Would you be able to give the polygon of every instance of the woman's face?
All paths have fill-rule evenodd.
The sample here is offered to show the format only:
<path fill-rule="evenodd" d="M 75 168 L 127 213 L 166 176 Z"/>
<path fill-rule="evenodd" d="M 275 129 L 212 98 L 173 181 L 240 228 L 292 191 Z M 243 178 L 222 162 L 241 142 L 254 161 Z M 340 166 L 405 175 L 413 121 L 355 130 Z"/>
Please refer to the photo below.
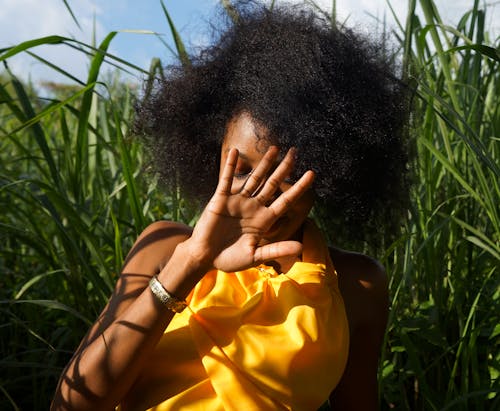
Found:
<path fill-rule="evenodd" d="M 246 179 L 258 164 L 271 143 L 266 139 L 267 135 L 267 129 L 255 122 L 248 113 L 243 113 L 236 116 L 229 122 L 222 146 L 220 173 L 222 170 L 222 165 L 225 164 L 228 152 L 232 148 L 236 148 L 239 152 L 239 156 L 234 175 L 232 188 L 232 192 L 235 193 L 241 189 Z M 301 198 L 291 205 L 287 212 L 278 219 L 264 236 L 262 243 L 268 243 L 290 239 L 295 239 L 300 240 L 298 231 L 313 206 L 313 194 L 310 189 Z M 276 196 L 290 188 L 293 183 L 285 180 L 276 194 Z"/>

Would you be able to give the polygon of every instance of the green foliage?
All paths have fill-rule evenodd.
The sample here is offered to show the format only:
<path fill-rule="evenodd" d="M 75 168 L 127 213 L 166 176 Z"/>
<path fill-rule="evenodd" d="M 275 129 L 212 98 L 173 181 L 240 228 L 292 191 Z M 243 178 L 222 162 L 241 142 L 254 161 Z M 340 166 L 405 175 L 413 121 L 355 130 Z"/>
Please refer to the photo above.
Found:
<path fill-rule="evenodd" d="M 427 410 L 479 410 L 500 409 L 499 381 L 500 361 L 498 330 L 500 303 L 498 263 L 500 259 L 499 180 L 499 148 L 498 143 L 500 120 L 499 58 L 498 49 L 489 45 L 485 28 L 485 11 L 478 8 L 478 1 L 463 17 L 456 28 L 444 26 L 432 0 L 420 0 L 424 21 L 420 20 L 414 12 L 415 1 L 400 35 L 405 71 L 408 79 L 416 82 L 415 117 L 418 156 L 417 177 L 406 235 L 387 255 L 384 262 L 391 272 L 392 311 L 387 338 L 387 349 L 381 367 L 381 386 L 385 405 L 392 404 L 398 409 Z"/>
<path fill-rule="evenodd" d="M 120 80 L 119 71 L 103 80 L 103 61 L 112 61 L 127 70 L 140 70 L 106 52 L 116 33 L 110 33 L 97 48 L 60 36 L 45 37 L 0 50 L 0 62 L 21 53 L 29 53 L 74 82 L 76 78 L 33 53 L 33 48 L 42 44 L 62 44 L 78 48 L 90 57 L 88 79 L 73 86 L 52 86 L 49 99 L 22 82 L 6 69 L 0 76 L 0 254 L 0 409 L 47 409 L 60 372 L 83 335 L 107 301 L 127 251 L 140 231 L 151 221 L 163 218 L 192 223 L 195 214 L 177 193 L 160 194 L 153 176 L 145 176 L 148 167 L 140 146 L 129 136 L 136 86 Z M 485 13 L 475 2 L 456 27 L 445 26 L 431 0 L 419 0 L 423 21 L 415 14 L 416 0 L 409 0 L 409 15 L 396 34 L 401 45 L 400 56 L 406 79 L 416 87 L 415 112 L 412 122 L 418 156 L 411 208 L 404 235 L 387 249 L 382 259 L 390 276 L 391 307 L 390 320 L 380 370 L 381 409 L 405 410 L 479 410 L 500 409 L 500 321 L 499 258 L 500 254 L 499 149 L 500 106 L 498 41 L 493 45 L 484 27 Z M 185 47 L 164 5 L 165 18 L 175 40 L 176 53 L 185 65 L 189 63 Z M 158 60 L 151 61 L 150 77 L 163 75 Z M 228 1 L 223 3 L 229 12 L 234 12 Z"/>
<path fill-rule="evenodd" d="M 154 178 L 144 178 L 145 164 L 140 145 L 129 137 L 135 86 L 120 81 L 118 72 L 102 83 L 99 78 L 109 45 L 116 33 L 110 33 L 98 48 L 87 47 L 91 54 L 87 81 L 82 85 L 51 87 L 51 98 L 41 98 L 32 88 L 24 85 L 7 68 L 0 79 L 0 133 L 1 137 L 0 202 L 0 235 L 2 246 L 0 257 L 0 326 L 2 330 L 0 341 L 2 355 L 0 359 L 0 409 L 47 409 L 59 374 L 84 333 L 107 301 L 122 265 L 125 254 L 139 233 L 153 220 L 161 218 L 191 221 L 194 213 L 183 209 L 183 201 L 174 196 L 166 197 L 157 190 Z M 42 41 L 27 42 L 1 53 L 0 60 L 31 48 L 35 44 L 51 44 L 54 36 Z"/>

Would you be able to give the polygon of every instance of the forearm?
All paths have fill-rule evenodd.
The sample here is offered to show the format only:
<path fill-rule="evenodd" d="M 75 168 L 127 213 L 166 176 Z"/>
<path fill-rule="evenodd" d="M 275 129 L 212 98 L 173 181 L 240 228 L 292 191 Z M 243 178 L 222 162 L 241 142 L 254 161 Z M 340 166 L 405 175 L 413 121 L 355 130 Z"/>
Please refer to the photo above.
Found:
<path fill-rule="evenodd" d="M 61 378 L 52 406 L 52 410 L 75 409 L 105 410 L 114 408 L 128 391 L 139 373 L 145 360 L 158 342 L 165 329 L 173 317 L 173 313 L 165 308 L 152 294 L 147 286 L 138 297 L 102 332 L 87 345 L 83 344 L 71 361 Z M 204 273 L 203 268 L 192 261 L 182 248 L 178 246 L 168 263 L 158 276 L 166 289 L 183 299 Z"/>

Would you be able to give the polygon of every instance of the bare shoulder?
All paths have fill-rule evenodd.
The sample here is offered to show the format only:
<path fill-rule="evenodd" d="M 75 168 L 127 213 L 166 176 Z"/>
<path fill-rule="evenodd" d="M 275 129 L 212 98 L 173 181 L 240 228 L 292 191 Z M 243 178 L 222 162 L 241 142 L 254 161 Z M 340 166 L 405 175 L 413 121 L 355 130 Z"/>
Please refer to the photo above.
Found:
<path fill-rule="evenodd" d="M 385 287 L 387 284 L 387 277 L 384 266 L 377 260 L 369 256 L 359 253 L 331 247 L 330 250 L 330 254 L 335 267 L 342 274 L 349 277 L 349 279 L 358 281 L 361 286 L 366 289 L 377 289 L 380 287 Z"/>
<path fill-rule="evenodd" d="M 159 221 L 151 224 L 140 234 L 127 256 L 123 268 L 108 302 L 96 322 L 91 328 L 77 351 L 81 350 L 96 338 L 131 305 L 147 286 L 150 279 L 154 274 L 158 273 L 170 258 L 178 244 L 188 238 L 191 234 L 192 229 L 184 224 L 166 221 Z"/>
<path fill-rule="evenodd" d="M 384 268 L 377 260 L 362 254 L 334 248 L 330 250 L 331 258 L 337 272 L 339 284 L 339 288 L 343 298 L 349 325 L 350 340 L 348 361 L 340 382 L 333 392 L 330 398 L 333 410 L 376 410 L 378 401 L 377 380 L 377 365 L 387 323 L 388 309 L 388 285 L 387 276 Z M 359 395 L 361 389 L 364 395 Z"/>
<path fill-rule="evenodd" d="M 378 319 L 377 323 L 385 323 L 388 309 L 388 279 L 385 269 L 381 263 L 375 259 L 363 254 L 344 250 L 337 248 L 330 248 L 330 253 L 332 261 L 336 269 L 338 276 L 340 290 L 345 302 L 346 308 L 350 323 L 352 329 L 368 321 L 373 324 L 373 319 Z"/>

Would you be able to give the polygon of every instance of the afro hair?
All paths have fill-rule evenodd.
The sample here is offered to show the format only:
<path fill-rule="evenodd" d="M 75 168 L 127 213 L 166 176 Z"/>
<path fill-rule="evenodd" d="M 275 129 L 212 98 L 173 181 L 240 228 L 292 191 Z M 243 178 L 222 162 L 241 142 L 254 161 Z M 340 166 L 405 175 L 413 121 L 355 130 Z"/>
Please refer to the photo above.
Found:
<path fill-rule="evenodd" d="M 136 131 L 145 141 L 152 158 L 155 170 L 169 189 L 179 189 L 184 196 L 202 205 L 212 194 L 217 184 L 221 146 L 228 122 L 237 114 L 247 111 L 260 124 L 266 127 L 273 142 L 284 151 L 293 146 L 299 149 L 295 173 L 299 175 L 310 168 L 317 174 L 313 188 L 316 198 L 315 213 L 330 239 L 372 240 L 382 233 L 391 235 L 398 231 L 408 203 L 409 169 L 408 140 L 408 88 L 398 79 L 398 68 L 391 58 L 385 39 L 373 38 L 339 26 L 305 6 L 282 5 L 269 8 L 259 3 L 246 1 L 234 4 L 237 18 L 226 19 L 213 44 L 192 56 L 190 64 L 180 64 L 168 67 L 164 78 L 157 80 L 154 87 L 137 106 Z"/>

